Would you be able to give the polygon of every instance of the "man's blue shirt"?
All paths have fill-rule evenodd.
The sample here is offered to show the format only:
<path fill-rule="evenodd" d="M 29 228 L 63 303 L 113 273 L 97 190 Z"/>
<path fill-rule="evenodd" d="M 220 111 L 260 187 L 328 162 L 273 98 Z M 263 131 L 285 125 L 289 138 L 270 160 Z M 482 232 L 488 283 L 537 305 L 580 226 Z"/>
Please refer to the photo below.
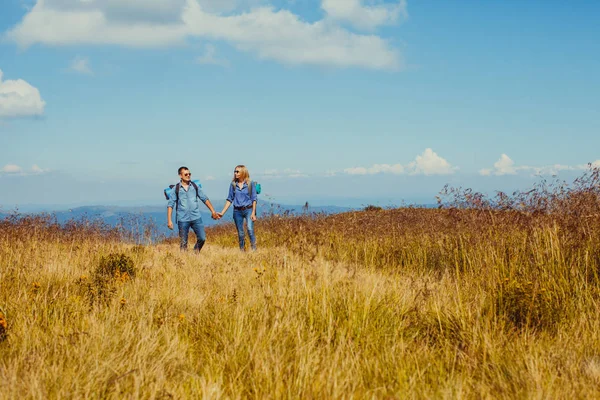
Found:
<path fill-rule="evenodd" d="M 247 207 L 252 205 L 254 201 L 257 201 L 257 196 L 255 184 L 256 183 L 252 182 L 252 196 L 249 195 L 248 190 L 248 186 L 245 181 L 241 190 L 237 184 L 238 183 L 230 184 L 229 189 L 227 200 L 232 203 L 234 207 Z"/>
<path fill-rule="evenodd" d="M 177 208 L 176 206 L 176 194 L 175 187 L 170 193 L 167 207 L 169 207 L 177 210 L 176 217 L 178 222 L 185 222 L 194 221 L 201 218 L 200 209 L 200 201 L 205 203 L 208 199 L 208 198 L 199 186 L 197 195 L 194 186 L 190 183 L 186 191 L 181 183 L 180 185 L 179 192 L 179 203 Z"/>

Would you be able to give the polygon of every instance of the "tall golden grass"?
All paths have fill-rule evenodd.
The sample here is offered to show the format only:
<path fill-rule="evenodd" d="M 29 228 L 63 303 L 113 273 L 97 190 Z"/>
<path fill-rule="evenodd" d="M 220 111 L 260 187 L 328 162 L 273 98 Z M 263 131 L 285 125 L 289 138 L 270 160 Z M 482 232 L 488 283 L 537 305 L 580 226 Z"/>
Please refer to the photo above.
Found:
<path fill-rule="evenodd" d="M 504 398 L 600 398 L 600 182 L 598 170 L 592 169 L 572 184 L 542 182 L 529 192 L 487 196 L 458 188 L 444 188 L 438 209 L 370 207 L 366 210 L 336 215 L 271 216 L 256 223 L 260 251 L 244 254 L 237 250 L 235 228 L 230 224 L 208 230 L 208 243 L 200 255 L 179 252 L 175 242 L 141 246 L 122 240 L 122 232 L 80 220 L 64 227 L 47 218 L 14 216 L 0 222 L 0 398 Z"/>

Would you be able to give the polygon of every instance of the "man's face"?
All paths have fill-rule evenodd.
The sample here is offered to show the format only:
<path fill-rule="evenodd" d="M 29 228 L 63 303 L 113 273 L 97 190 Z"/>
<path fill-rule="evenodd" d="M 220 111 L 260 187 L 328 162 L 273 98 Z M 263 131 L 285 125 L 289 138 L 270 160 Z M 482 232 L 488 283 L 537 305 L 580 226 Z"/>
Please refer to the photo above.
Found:
<path fill-rule="evenodd" d="M 181 180 L 185 182 L 189 182 L 191 179 L 191 174 L 189 170 L 186 169 L 181 171 L 180 176 Z"/>

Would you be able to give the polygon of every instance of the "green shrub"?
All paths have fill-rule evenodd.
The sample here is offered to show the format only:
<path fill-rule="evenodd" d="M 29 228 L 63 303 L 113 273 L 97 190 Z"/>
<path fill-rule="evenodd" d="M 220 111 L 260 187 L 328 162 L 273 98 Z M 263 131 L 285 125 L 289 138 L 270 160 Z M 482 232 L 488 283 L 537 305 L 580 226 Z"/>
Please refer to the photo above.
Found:
<path fill-rule="evenodd" d="M 95 271 L 95 276 L 101 278 L 108 278 L 123 279 L 134 278 L 136 274 L 136 270 L 134 262 L 130 257 L 122 253 L 112 253 L 105 257 L 102 257 Z"/>
<path fill-rule="evenodd" d="M 110 299 L 117 291 L 116 284 L 120 283 L 124 283 L 135 277 L 136 273 L 136 269 L 134 261 L 128 256 L 122 253 L 112 253 L 107 256 L 103 256 L 100 260 L 94 272 L 92 282 L 88 284 L 86 294 L 89 299 L 91 304 L 98 303 L 108 303 Z"/>

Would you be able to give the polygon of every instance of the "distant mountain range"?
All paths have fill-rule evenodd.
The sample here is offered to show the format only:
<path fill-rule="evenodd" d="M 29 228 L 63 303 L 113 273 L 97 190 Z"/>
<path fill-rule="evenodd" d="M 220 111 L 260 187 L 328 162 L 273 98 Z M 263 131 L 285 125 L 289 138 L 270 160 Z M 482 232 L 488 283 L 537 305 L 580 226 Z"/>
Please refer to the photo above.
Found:
<path fill-rule="evenodd" d="M 111 226 L 116 226 L 120 224 L 128 224 L 140 226 L 150 224 L 154 225 L 158 234 L 163 234 L 167 236 L 176 235 L 174 231 L 168 230 L 166 220 L 166 206 L 148 206 L 130 207 L 108 206 L 83 206 L 64 210 L 39 213 L 22 213 L 26 214 L 49 214 L 56 217 L 58 223 L 64 223 L 70 220 L 78 220 L 84 218 L 92 220 L 99 220 Z M 313 207 L 309 205 L 287 205 L 265 202 L 259 202 L 257 206 L 258 217 L 274 214 L 298 215 L 304 213 L 318 213 L 333 214 L 352 210 L 353 208 L 333 206 L 321 206 Z M 232 206 L 222 219 L 218 221 L 213 220 L 209 211 L 205 206 L 201 206 L 201 214 L 205 227 L 232 221 Z M 212 203 L 216 211 L 221 211 L 224 205 L 224 201 Z M 3 218 L 11 213 L 5 212 L 0 214 L 0 218 Z"/>

